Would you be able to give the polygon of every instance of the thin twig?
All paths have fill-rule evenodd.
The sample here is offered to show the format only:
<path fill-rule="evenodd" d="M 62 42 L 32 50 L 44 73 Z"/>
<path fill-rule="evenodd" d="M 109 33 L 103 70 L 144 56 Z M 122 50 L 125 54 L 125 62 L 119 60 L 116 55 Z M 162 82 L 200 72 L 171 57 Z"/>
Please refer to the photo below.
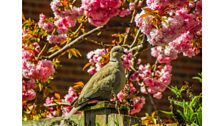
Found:
<path fill-rule="evenodd" d="M 74 33 L 74 35 L 80 30 L 83 25 L 83 23 L 81 23 L 78 27 Z"/>
<path fill-rule="evenodd" d="M 123 44 L 126 44 L 127 40 L 131 30 L 131 27 L 128 27 L 127 30 L 126 34 L 124 38 Z M 137 12 L 135 9 L 132 13 L 132 18 L 131 16 L 130 24 L 132 24 L 134 20 L 135 16 Z M 135 0 L 134 3 L 134 5 L 139 1 L 137 0 Z"/>
<path fill-rule="evenodd" d="M 155 104 L 151 95 L 152 94 L 148 94 L 150 101 L 155 111 L 158 118 L 159 125 L 163 124 L 162 123 L 161 120 L 159 116 L 158 110 Z"/>
<path fill-rule="evenodd" d="M 127 40 L 131 30 L 131 27 L 128 27 L 124 38 L 123 44 L 126 44 Z M 136 12 L 136 10 L 134 10 L 132 14 L 132 17 L 130 23 L 132 23 L 134 19 Z"/>
<path fill-rule="evenodd" d="M 73 45 L 85 37 L 89 35 L 102 28 L 104 27 L 102 26 L 95 28 L 88 32 L 81 35 L 77 38 L 68 44 L 66 45 L 56 52 L 47 57 L 47 59 L 51 59 L 54 58 L 62 53 L 66 50 L 68 49 Z"/>
<path fill-rule="evenodd" d="M 102 46 L 103 48 L 106 47 L 110 47 L 114 45 L 111 44 L 104 44 L 104 42 L 103 41 L 99 42 L 95 40 L 86 38 L 83 39 L 85 40 L 92 43 Z"/>
<path fill-rule="evenodd" d="M 136 50 L 137 50 L 135 54 L 134 53 L 134 58 L 132 60 L 132 67 L 131 65 L 132 70 L 128 73 L 128 79 L 132 73 L 133 75 L 133 73 L 135 69 L 136 63 L 137 65 L 137 60 L 139 56 L 139 53 L 144 50 L 147 46 L 146 44 L 148 43 L 145 41 L 145 34 L 143 37 L 140 45 L 138 45 L 130 49 L 129 52 L 132 52 L 133 50 L 133 48 Z"/>
<path fill-rule="evenodd" d="M 61 102 L 57 102 L 59 103 L 46 104 L 43 105 L 46 107 L 51 107 L 60 105 L 63 106 L 70 106 L 72 104 Z"/>
<path fill-rule="evenodd" d="M 134 40 L 130 46 L 131 49 L 135 44 L 139 36 L 140 30 L 141 29 L 139 29 L 136 34 Z"/>
<path fill-rule="evenodd" d="M 40 52 L 37 57 L 37 59 L 39 59 L 41 55 L 45 52 L 45 50 L 49 44 L 50 43 L 46 43 Z"/>
<path fill-rule="evenodd" d="M 136 51 L 136 53 L 140 53 L 138 52 L 141 51 L 149 47 L 147 47 L 147 42 L 145 40 L 145 35 L 144 35 L 140 44 L 135 46 L 130 49 L 129 48 L 129 52 L 133 52 Z"/>
<path fill-rule="evenodd" d="M 155 74 L 156 69 L 158 62 L 157 58 L 156 60 L 153 67 L 152 76 L 156 75 Z"/>

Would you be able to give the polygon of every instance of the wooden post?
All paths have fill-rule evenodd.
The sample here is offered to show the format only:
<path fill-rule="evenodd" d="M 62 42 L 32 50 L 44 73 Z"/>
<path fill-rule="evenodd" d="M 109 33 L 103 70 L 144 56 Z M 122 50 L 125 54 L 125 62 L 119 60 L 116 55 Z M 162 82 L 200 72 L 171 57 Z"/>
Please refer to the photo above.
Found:
<path fill-rule="evenodd" d="M 110 102 L 104 102 L 106 101 L 102 102 L 98 102 L 97 104 L 93 105 L 88 105 L 81 109 L 82 113 L 83 114 L 75 114 L 66 122 L 64 126 L 133 126 L 133 125 L 137 126 L 141 126 L 141 122 L 139 118 L 130 116 L 124 113 L 127 113 L 123 110 L 119 111 L 121 112 L 119 114 L 116 109 L 114 104 Z M 23 121 L 23 126 L 58 126 L 63 118 L 61 117 L 56 117 L 54 118 L 48 119 L 44 119 L 33 121 Z"/>
<path fill-rule="evenodd" d="M 82 109 L 84 112 L 84 125 L 87 126 L 131 126 L 137 124 L 139 124 L 136 126 L 140 126 L 141 122 L 139 118 L 135 117 L 133 117 L 126 115 L 124 111 L 121 111 L 119 114 L 115 108 L 115 105 L 109 102 L 98 102 L 98 103 L 92 106 L 87 106 Z"/>

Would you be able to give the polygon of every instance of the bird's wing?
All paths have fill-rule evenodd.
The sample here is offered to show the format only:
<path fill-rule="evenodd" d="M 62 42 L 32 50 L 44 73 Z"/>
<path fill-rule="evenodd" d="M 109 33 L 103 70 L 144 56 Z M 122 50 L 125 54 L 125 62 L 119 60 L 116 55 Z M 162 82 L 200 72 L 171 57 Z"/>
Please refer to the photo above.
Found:
<path fill-rule="evenodd" d="M 111 91 L 112 91 L 114 87 L 112 86 L 115 84 L 119 84 L 120 80 L 120 71 L 118 70 L 114 70 L 112 74 L 105 77 L 101 80 L 100 80 L 96 83 L 94 84 L 94 88 L 91 92 L 87 93 L 84 97 L 89 99 L 93 99 L 98 97 L 102 97 L 106 95 L 103 94 L 111 93 Z"/>
<path fill-rule="evenodd" d="M 121 74 L 120 70 L 114 67 L 114 64 L 112 64 L 108 63 L 105 67 L 103 67 L 100 71 L 95 74 L 94 75 L 85 86 L 82 91 L 77 102 L 79 103 L 75 105 L 80 105 L 84 103 L 89 101 L 90 100 L 96 99 L 99 97 L 103 97 L 107 95 L 107 93 L 111 93 L 112 87 L 115 83 L 119 83 L 121 78 Z"/>

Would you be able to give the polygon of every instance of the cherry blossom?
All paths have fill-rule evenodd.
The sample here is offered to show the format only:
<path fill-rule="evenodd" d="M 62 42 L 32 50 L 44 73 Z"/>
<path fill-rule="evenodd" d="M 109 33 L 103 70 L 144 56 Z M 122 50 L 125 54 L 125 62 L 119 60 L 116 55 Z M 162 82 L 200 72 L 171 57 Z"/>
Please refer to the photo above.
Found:
<path fill-rule="evenodd" d="M 36 68 L 37 73 L 38 71 L 38 75 L 36 76 L 38 80 L 43 81 L 41 82 L 46 82 L 49 78 L 51 76 L 55 73 L 55 70 L 53 65 L 51 61 L 47 60 L 40 60 L 37 65 Z"/>
<path fill-rule="evenodd" d="M 145 103 L 145 98 L 143 97 L 135 97 L 133 100 L 133 109 L 130 110 L 132 111 L 128 112 L 132 115 L 136 113 L 140 112 L 143 107 Z"/>
<path fill-rule="evenodd" d="M 169 85 L 171 81 L 172 73 L 171 75 L 172 68 L 170 65 L 166 64 L 159 70 L 157 70 L 153 72 L 150 66 L 148 65 L 140 65 L 137 71 L 132 74 L 130 78 L 132 79 L 129 79 L 133 82 L 138 82 L 139 86 L 140 86 L 140 90 L 143 94 L 147 94 L 149 93 L 153 95 L 153 97 L 157 98 L 161 98 L 162 96 L 162 92 L 164 92 L 168 85 Z"/>
<path fill-rule="evenodd" d="M 88 53 L 87 54 L 87 59 L 89 59 L 89 62 L 91 65 L 87 71 L 88 73 L 92 75 L 94 74 L 102 68 L 105 64 L 105 63 L 100 62 L 103 60 L 110 60 L 108 59 L 109 57 L 107 59 L 103 58 L 107 55 L 109 55 L 109 50 L 107 49 L 97 49 Z M 131 52 L 129 52 L 126 48 L 124 51 L 125 53 L 122 58 L 124 67 L 125 67 L 125 69 L 129 70 L 131 65 L 132 65 L 132 60 L 133 56 Z"/>
<path fill-rule="evenodd" d="M 89 23 L 95 26 L 100 26 L 104 25 L 113 17 L 118 15 L 120 11 L 119 8 L 120 8 L 122 4 L 122 0 L 82 0 L 82 7 L 84 10 L 84 16 L 85 14 L 88 18 Z"/>
<path fill-rule="evenodd" d="M 36 79 L 41 81 L 42 82 L 46 82 L 49 78 L 51 76 L 55 73 L 55 70 L 53 65 L 51 61 L 45 60 L 41 60 L 36 64 L 26 61 L 23 61 L 22 65 L 23 63 L 22 69 L 23 69 L 22 73 L 23 77 L 30 79 Z"/>
<path fill-rule="evenodd" d="M 65 34 L 61 34 L 57 35 L 48 35 L 47 37 L 47 41 L 51 44 L 58 44 L 66 40 L 67 39 L 67 35 Z"/>

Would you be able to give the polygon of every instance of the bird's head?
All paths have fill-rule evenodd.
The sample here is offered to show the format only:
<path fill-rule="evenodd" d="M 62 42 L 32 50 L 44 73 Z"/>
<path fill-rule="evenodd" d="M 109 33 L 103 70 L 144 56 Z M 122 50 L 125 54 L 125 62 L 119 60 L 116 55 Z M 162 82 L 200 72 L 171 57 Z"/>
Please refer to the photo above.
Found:
<path fill-rule="evenodd" d="M 116 46 L 112 48 L 110 52 L 110 61 L 117 61 L 121 60 L 121 56 L 124 54 L 124 50 L 123 47 L 119 46 Z"/>

